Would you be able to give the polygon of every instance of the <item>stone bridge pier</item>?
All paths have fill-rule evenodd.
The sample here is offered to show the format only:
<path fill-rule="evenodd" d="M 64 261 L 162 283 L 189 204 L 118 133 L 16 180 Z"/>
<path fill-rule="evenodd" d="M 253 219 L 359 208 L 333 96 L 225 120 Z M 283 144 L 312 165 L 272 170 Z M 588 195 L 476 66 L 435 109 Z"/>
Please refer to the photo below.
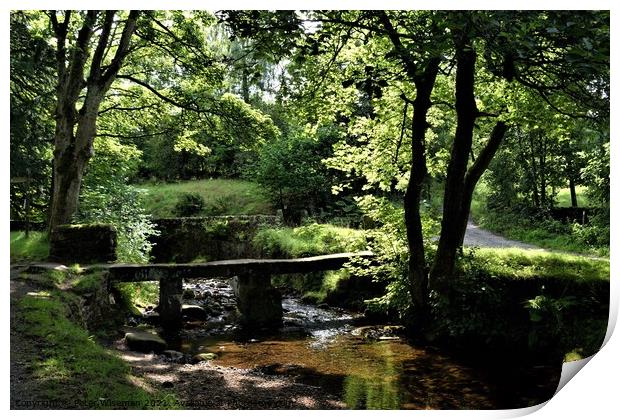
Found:
<path fill-rule="evenodd" d="M 276 328 L 282 325 L 282 297 L 280 292 L 271 285 L 271 275 L 263 271 L 248 271 L 248 272 L 236 275 L 229 280 L 234 292 L 237 302 L 237 308 L 240 314 L 240 324 L 246 327 L 267 328 Z M 179 330 L 182 326 L 182 306 L 183 282 L 181 278 L 173 279 L 160 280 L 159 297 L 159 314 L 162 327 L 166 330 Z"/>
<path fill-rule="evenodd" d="M 280 292 L 271 285 L 271 277 L 269 273 L 258 271 L 249 271 L 231 278 L 230 282 L 237 300 L 237 307 L 240 313 L 240 323 L 245 326 L 274 328 L 282 325 L 282 297 Z"/>
<path fill-rule="evenodd" d="M 237 306 L 241 317 L 240 322 L 243 326 L 262 328 L 274 328 L 282 325 L 282 314 L 281 293 L 271 285 L 271 275 L 278 274 L 333 270 L 339 269 L 353 258 L 370 259 L 373 255 L 369 250 L 364 252 L 335 254 L 293 259 L 249 259 L 214 261 L 205 263 L 173 264 L 108 264 L 97 267 L 108 271 L 110 282 L 126 282 L 159 281 L 160 287 L 159 313 L 162 327 L 170 331 L 182 328 L 182 307 L 183 279 L 221 277 L 229 277 L 237 300 Z"/>

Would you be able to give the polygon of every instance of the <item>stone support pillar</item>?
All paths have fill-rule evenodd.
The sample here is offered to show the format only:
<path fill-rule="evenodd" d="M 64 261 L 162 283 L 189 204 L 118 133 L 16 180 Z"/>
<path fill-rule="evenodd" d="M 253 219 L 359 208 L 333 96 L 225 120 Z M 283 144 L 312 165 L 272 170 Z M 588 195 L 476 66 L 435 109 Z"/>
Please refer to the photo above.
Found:
<path fill-rule="evenodd" d="M 159 280 L 160 287 L 159 292 L 159 313 L 162 327 L 168 331 L 178 331 L 182 326 L 182 291 L 183 291 L 181 278 L 168 278 Z"/>
<path fill-rule="evenodd" d="M 250 271 L 235 277 L 232 283 L 237 300 L 237 306 L 241 316 L 240 322 L 244 327 L 261 328 L 276 328 L 282 325 L 282 305 L 281 301 L 282 297 L 279 291 L 272 286 L 269 273 Z"/>

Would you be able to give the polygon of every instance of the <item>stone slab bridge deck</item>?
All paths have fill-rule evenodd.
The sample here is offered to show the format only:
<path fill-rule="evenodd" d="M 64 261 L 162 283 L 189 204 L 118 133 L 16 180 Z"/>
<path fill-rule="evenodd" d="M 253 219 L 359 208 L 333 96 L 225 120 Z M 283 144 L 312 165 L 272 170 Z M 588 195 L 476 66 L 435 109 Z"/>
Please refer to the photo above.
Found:
<path fill-rule="evenodd" d="M 160 295 L 159 312 L 162 325 L 165 329 L 175 330 L 181 327 L 182 323 L 181 307 L 182 303 L 183 280 L 195 278 L 229 277 L 237 300 L 237 306 L 241 316 L 240 322 L 246 326 L 261 327 L 276 327 L 282 324 L 282 315 L 281 294 L 271 285 L 271 274 L 304 273 L 319 271 L 336 270 L 342 268 L 344 264 L 354 259 L 370 259 L 374 254 L 368 250 L 363 252 L 334 254 L 292 259 L 242 259 L 215 261 L 203 263 L 169 264 L 101 264 L 90 268 L 108 270 L 110 283 L 128 282 L 159 281 L 160 287 Z"/>

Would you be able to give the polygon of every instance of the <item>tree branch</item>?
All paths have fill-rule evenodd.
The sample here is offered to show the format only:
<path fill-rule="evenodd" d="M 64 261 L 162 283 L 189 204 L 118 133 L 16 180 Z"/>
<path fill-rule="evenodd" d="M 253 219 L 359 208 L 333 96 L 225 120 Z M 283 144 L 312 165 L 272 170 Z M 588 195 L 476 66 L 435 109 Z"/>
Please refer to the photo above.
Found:
<path fill-rule="evenodd" d="M 58 77 L 59 85 L 63 85 L 66 72 L 66 38 L 71 16 L 71 10 L 66 11 L 64 19 L 62 23 L 59 23 L 57 17 L 55 9 L 48 12 L 48 13 L 57 42 L 56 55 Z"/>
<path fill-rule="evenodd" d="M 101 34 L 99 38 L 98 43 L 91 62 L 90 74 L 89 79 L 89 84 L 99 80 L 100 76 L 101 67 L 105 50 L 108 45 L 108 43 L 115 13 L 113 10 L 107 10 L 105 16 Z"/>
<path fill-rule="evenodd" d="M 116 78 L 128 80 L 145 88 L 148 90 L 160 99 L 178 108 L 185 109 L 196 112 L 206 112 L 197 107 L 186 104 L 183 104 L 177 101 L 162 94 L 156 89 L 149 85 L 148 83 L 128 75 L 121 75 L 119 74 Z"/>
<path fill-rule="evenodd" d="M 156 103 L 152 104 L 148 104 L 143 106 L 135 107 L 124 107 L 116 105 L 106 108 L 98 112 L 98 115 L 111 111 L 136 111 L 153 108 L 159 106 L 157 105 L 159 104 Z"/>
<path fill-rule="evenodd" d="M 410 78 L 412 79 L 416 78 L 417 66 L 409 53 L 406 50 L 402 44 L 400 36 L 393 26 L 385 11 L 378 11 L 378 16 L 381 23 L 384 27 L 395 49 L 395 51 L 401 59 Z"/>
<path fill-rule="evenodd" d="M 487 168 L 502 142 L 508 128 L 505 122 L 499 121 L 495 124 L 488 141 L 473 164 L 466 173 L 464 180 L 464 185 L 467 190 L 471 189 L 472 191 L 479 179 Z"/>
<path fill-rule="evenodd" d="M 136 139 L 140 138 L 153 137 L 159 135 L 167 134 L 171 132 L 173 132 L 173 130 L 166 130 L 161 132 L 155 133 L 150 133 L 138 135 L 127 135 L 107 133 L 98 133 L 97 132 L 96 137 L 108 137 L 112 138 L 131 139 Z"/>
<path fill-rule="evenodd" d="M 88 10 L 81 29 L 79 30 L 75 48 L 71 58 L 71 64 L 68 77 L 66 89 L 67 99 L 69 103 L 75 103 L 83 86 L 83 79 L 84 67 L 88 57 L 88 44 L 93 32 L 93 28 L 99 11 Z"/>
<path fill-rule="evenodd" d="M 102 82 L 104 86 L 109 86 L 120 69 L 123 61 L 127 54 L 130 41 L 136 26 L 136 21 L 141 11 L 131 10 L 127 19 L 114 57 L 102 77 Z"/>

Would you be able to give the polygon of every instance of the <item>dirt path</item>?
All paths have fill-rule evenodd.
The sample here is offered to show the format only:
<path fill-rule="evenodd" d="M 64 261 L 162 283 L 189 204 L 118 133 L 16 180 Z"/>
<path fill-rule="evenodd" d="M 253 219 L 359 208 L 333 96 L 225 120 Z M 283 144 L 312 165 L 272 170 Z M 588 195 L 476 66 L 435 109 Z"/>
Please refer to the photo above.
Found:
<path fill-rule="evenodd" d="M 467 224 L 467 228 L 464 240 L 464 245 L 472 247 L 503 248 L 513 248 L 546 251 L 582 257 L 594 260 L 609 261 L 609 258 L 601 257 L 573 252 L 547 249 L 531 244 L 519 241 L 508 239 L 481 228 L 470 219 Z"/>
<path fill-rule="evenodd" d="M 29 370 L 29 360 L 32 356 L 34 349 L 23 338 L 16 328 L 18 322 L 16 304 L 27 293 L 34 289 L 25 282 L 18 280 L 20 270 L 11 268 L 10 273 L 10 401 L 11 409 L 20 408 L 15 405 L 17 400 L 29 394 L 28 391 L 31 387 L 32 376 Z"/>
<path fill-rule="evenodd" d="M 540 247 L 530 244 L 505 238 L 483 229 L 473 223 L 471 219 L 467 223 L 467 228 L 464 240 L 464 245 L 467 246 L 486 247 L 493 248 L 508 248 L 533 249 L 542 249 Z"/>

